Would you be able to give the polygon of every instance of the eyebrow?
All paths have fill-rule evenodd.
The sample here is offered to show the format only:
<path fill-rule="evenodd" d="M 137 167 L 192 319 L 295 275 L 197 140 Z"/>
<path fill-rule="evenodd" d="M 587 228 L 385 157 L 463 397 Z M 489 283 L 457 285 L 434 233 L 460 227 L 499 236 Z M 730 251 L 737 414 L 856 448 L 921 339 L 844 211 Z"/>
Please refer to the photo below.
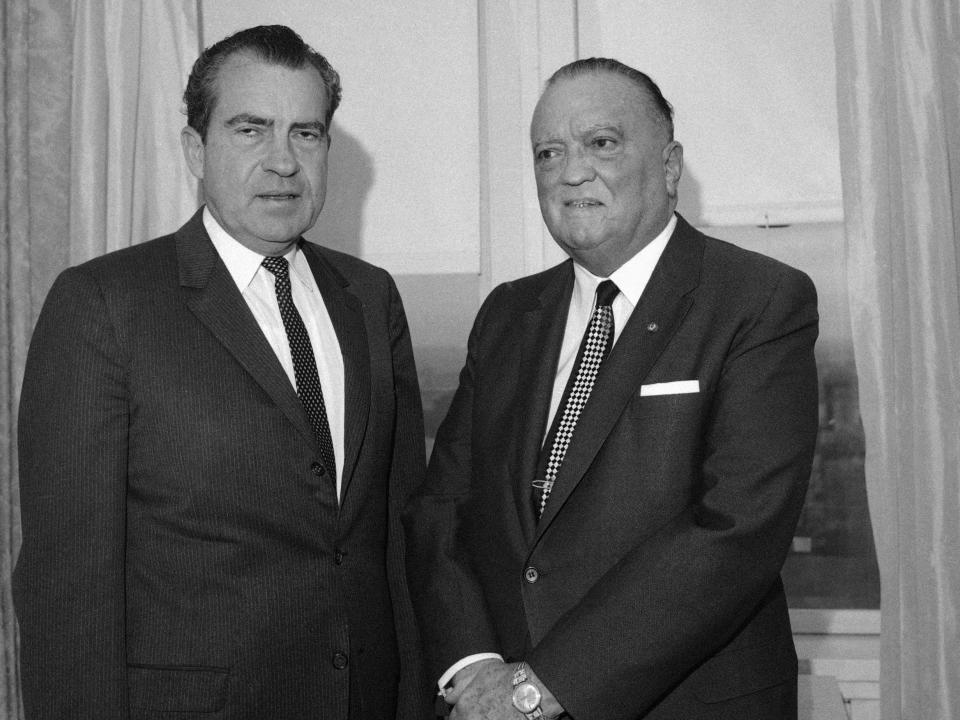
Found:
<path fill-rule="evenodd" d="M 621 126 L 611 123 L 597 123 L 585 127 L 578 131 L 577 136 L 590 135 L 599 132 L 607 131 L 622 135 L 623 133 Z M 563 143 L 564 141 L 561 137 L 547 136 L 542 138 L 532 139 L 531 142 L 534 147 L 541 144 Z"/>
<path fill-rule="evenodd" d="M 269 119 L 246 113 L 240 113 L 230 118 L 224 123 L 226 127 L 233 127 L 240 124 L 249 124 L 270 127 L 274 126 L 274 121 Z"/>
<path fill-rule="evenodd" d="M 248 113 L 240 113 L 228 119 L 225 123 L 225 127 L 234 127 L 241 124 L 247 124 L 271 128 L 275 126 L 275 121 L 272 119 L 265 118 Z M 299 122 L 291 124 L 291 130 L 314 130 L 324 137 L 326 134 L 326 124 L 319 120 Z"/>
<path fill-rule="evenodd" d="M 545 144 L 560 144 L 564 141 L 559 137 L 551 136 L 547 136 L 533 139 L 531 139 L 531 145 L 534 147 Z"/>
<path fill-rule="evenodd" d="M 591 125 L 583 129 L 583 134 L 591 134 L 596 132 L 607 131 L 622 134 L 622 130 L 619 125 L 608 123 L 599 123 L 597 124 Z"/>

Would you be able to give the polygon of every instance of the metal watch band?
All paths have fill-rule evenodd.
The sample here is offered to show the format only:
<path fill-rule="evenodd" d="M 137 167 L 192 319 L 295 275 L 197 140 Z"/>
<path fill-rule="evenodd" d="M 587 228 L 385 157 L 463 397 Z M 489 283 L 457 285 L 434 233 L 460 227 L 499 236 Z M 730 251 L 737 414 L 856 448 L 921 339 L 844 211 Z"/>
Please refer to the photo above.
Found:
<path fill-rule="evenodd" d="M 539 700 L 537 705 L 532 711 L 528 712 L 521 710 L 516 701 L 516 692 L 520 685 L 528 682 L 528 677 L 525 666 L 525 663 L 521 661 L 515 669 L 513 674 L 512 683 L 514 690 L 514 698 L 513 703 L 515 708 L 525 716 L 529 720 L 539 720 L 545 716 L 539 704 Z M 535 688 L 532 683 L 529 684 L 533 690 L 539 694 L 539 690 Z"/>
<path fill-rule="evenodd" d="M 513 687 L 517 686 L 521 683 L 526 681 L 528 676 L 527 675 L 525 667 L 525 662 L 521 661 L 514 670 L 512 682 Z"/>

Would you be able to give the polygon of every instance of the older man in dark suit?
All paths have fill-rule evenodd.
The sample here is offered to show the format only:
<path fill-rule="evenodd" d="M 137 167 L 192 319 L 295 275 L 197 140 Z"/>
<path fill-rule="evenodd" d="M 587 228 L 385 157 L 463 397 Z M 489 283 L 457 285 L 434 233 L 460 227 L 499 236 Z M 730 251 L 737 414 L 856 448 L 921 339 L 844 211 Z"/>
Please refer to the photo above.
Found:
<path fill-rule="evenodd" d="M 795 718 L 797 664 L 780 572 L 803 501 L 817 430 L 817 379 L 813 351 L 818 325 L 815 290 L 807 276 L 775 261 L 705 236 L 675 214 L 683 148 L 673 139 L 672 110 L 650 77 L 610 59 L 588 59 L 563 67 L 551 78 L 533 116 L 531 134 L 540 205 L 547 227 L 572 260 L 539 274 L 494 289 L 477 316 L 455 399 L 438 435 L 426 483 L 410 507 L 409 548 L 411 582 L 430 667 L 455 718 L 553 718 L 565 713 L 576 720 Z"/>
<path fill-rule="evenodd" d="M 203 185 L 207 205 L 177 232 L 64 271 L 49 295 L 33 337 L 23 389 L 19 428 L 24 546 L 15 571 L 15 597 L 22 642 L 22 680 L 28 720 L 55 718 L 384 719 L 423 717 L 417 641 L 405 578 L 399 515 L 408 489 L 421 480 L 424 452 L 418 389 L 406 320 L 395 286 L 387 273 L 350 256 L 305 243 L 300 235 L 313 225 L 324 203 L 331 119 L 340 99 L 339 77 L 326 60 L 289 28 L 274 26 L 244 30 L 207 49 L 194 66 L 185 95 L 189 123 L 182 135 L 186 161 Z"/>

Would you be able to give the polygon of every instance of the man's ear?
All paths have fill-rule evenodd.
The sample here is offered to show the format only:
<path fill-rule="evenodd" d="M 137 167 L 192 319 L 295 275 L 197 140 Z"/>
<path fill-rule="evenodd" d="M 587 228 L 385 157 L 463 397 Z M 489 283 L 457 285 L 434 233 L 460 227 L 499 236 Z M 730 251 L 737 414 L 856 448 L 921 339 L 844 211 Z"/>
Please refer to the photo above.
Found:
<path fill-rule="evenodd" d="M 665 181 L 668 196 L 675 198 L 677 197 L 679 182 L 682 174 L 683 166 L 683 149 L 681 144 L 676 141 L 672 141 L 663 149 L 662 156 L 664 165 Z"/>
<path fill-rule="evenodd" d="M 204 146 L 203 141 L 199 133 L 193 128 L 185 125 L 180 134 L 181 144 L 186 162 L 191 173 L 199 180 L 203 180 L 204 172 Z"/>

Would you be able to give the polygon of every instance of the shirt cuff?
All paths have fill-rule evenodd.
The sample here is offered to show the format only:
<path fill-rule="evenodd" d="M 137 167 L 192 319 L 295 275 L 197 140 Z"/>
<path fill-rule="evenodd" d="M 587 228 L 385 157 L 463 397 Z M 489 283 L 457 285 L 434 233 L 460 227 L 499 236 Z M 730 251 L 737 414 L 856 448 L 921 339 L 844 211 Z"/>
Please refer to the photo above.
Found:
<path fill-rule="evenodd" d="M 502 656 L 496 653 L 480 653 L 467 656 L 451 666 L 440 678 L 438 682 L 438 687 L 442 696 L 444 690 L 456 674 L 462 669 L 476 662 L 487 659 L 494 659 L 503 661 Z"/>

